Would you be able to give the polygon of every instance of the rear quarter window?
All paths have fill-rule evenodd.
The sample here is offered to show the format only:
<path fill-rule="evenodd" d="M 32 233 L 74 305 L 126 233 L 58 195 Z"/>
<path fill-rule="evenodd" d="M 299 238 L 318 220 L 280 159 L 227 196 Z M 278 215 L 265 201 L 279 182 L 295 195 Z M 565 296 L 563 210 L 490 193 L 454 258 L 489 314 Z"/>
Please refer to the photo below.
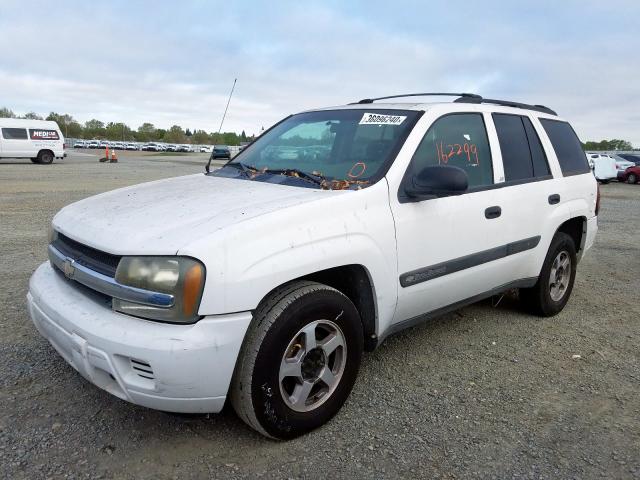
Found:
<path fill-rule="evenodd" d="M 14 140 L 27 140 L 27 132 L 25 128 L 2 128 L 2 134 L 3 138 L 9 140 L 9 139 Z"/>
<path fill-rule="evenodd" d="M 543 118 L 539 118 L 542 125 L 551 142 L 559 162 L 562 172 L 564 176 L 589 173 L 590 171 L 586 157 L 579 140 L 575 132 L 568 122 Z"/>

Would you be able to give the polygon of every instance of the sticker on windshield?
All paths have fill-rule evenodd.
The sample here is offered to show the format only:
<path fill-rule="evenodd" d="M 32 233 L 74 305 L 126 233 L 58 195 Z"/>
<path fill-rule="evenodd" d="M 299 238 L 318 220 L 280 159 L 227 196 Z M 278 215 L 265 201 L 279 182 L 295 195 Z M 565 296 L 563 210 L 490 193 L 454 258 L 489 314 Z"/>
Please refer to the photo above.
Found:
<path fill-rule="evenodd" d="M 359 124 L 372 125 L 400 125 L 407 118 L 406 116 L 392 115 L 387 115 L 372 113 L 365 112 Z"/>

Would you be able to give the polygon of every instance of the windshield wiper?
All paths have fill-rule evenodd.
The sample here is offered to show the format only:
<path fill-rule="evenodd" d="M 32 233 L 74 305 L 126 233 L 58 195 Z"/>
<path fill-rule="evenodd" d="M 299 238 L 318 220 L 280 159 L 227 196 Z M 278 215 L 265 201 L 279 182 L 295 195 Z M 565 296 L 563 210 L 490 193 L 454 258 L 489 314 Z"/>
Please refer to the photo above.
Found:
<path fill-rule="evenodd" d="M 247 178 L 252 178 L 253 174 L 261 173 L 256 167 L 245 164 L 241 162 L 230 162 L 222 167 L 230 167 L 235 168 L 239 170 L 244 173 Z"/>
<path fill-rule="evenodd" d="M 292 177 L 300 178 L 311 182 L 319 186 L 326 184 L 327 180 L 322 174 L 316 173 L 311 174 L 301 170 L 294 168 L 286 168 L 284 169 L 268 169 L 260 170 L 260 173 L 264 173 L 278 175 L 278 174 L 287 176 Z"/>

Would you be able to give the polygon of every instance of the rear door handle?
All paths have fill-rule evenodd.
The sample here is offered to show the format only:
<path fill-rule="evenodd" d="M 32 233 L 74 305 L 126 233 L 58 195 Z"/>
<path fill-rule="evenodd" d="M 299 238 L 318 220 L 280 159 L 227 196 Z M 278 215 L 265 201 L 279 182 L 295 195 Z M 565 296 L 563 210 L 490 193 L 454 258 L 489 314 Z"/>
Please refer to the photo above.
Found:
<path fill-rule="evenodd" d="M 550 205 L 554 205 L 560 203 L 560 200 L 561 198 L 559 194 L 553 194 L 548 197 L 548 202 Z"/>
<path fill-rule="evenodd" d="M 501 213 L 501 207 L 497 206 L 493 206 L 485 209 L 485 217 L 488 219 L 492 219 L 500 217 Z"/>

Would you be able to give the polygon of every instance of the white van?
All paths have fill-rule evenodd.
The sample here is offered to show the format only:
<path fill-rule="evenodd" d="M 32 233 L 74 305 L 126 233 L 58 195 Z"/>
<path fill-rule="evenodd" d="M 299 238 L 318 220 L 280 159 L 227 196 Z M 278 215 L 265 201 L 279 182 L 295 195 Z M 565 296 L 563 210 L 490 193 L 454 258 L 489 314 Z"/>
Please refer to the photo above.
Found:
<path fill-rule="evenodd" d="M 618 172 L 615 159 L 608 155 L 592 153 L 587 153 L 587 156 L 589 164 L 592 168 L 595 178 L 600 182 L 605 184 L 610 182 L 612 180 L 617 178 Z"/>
<path fill-rule="evenodd" d="M 56 122 L 50 121 L 4 118 L 0 118 L 0 158 L 28 158 L 34 163 L 50 164 L 55 159 L 62 159 L 64 155 L 64 138 Z"/>

